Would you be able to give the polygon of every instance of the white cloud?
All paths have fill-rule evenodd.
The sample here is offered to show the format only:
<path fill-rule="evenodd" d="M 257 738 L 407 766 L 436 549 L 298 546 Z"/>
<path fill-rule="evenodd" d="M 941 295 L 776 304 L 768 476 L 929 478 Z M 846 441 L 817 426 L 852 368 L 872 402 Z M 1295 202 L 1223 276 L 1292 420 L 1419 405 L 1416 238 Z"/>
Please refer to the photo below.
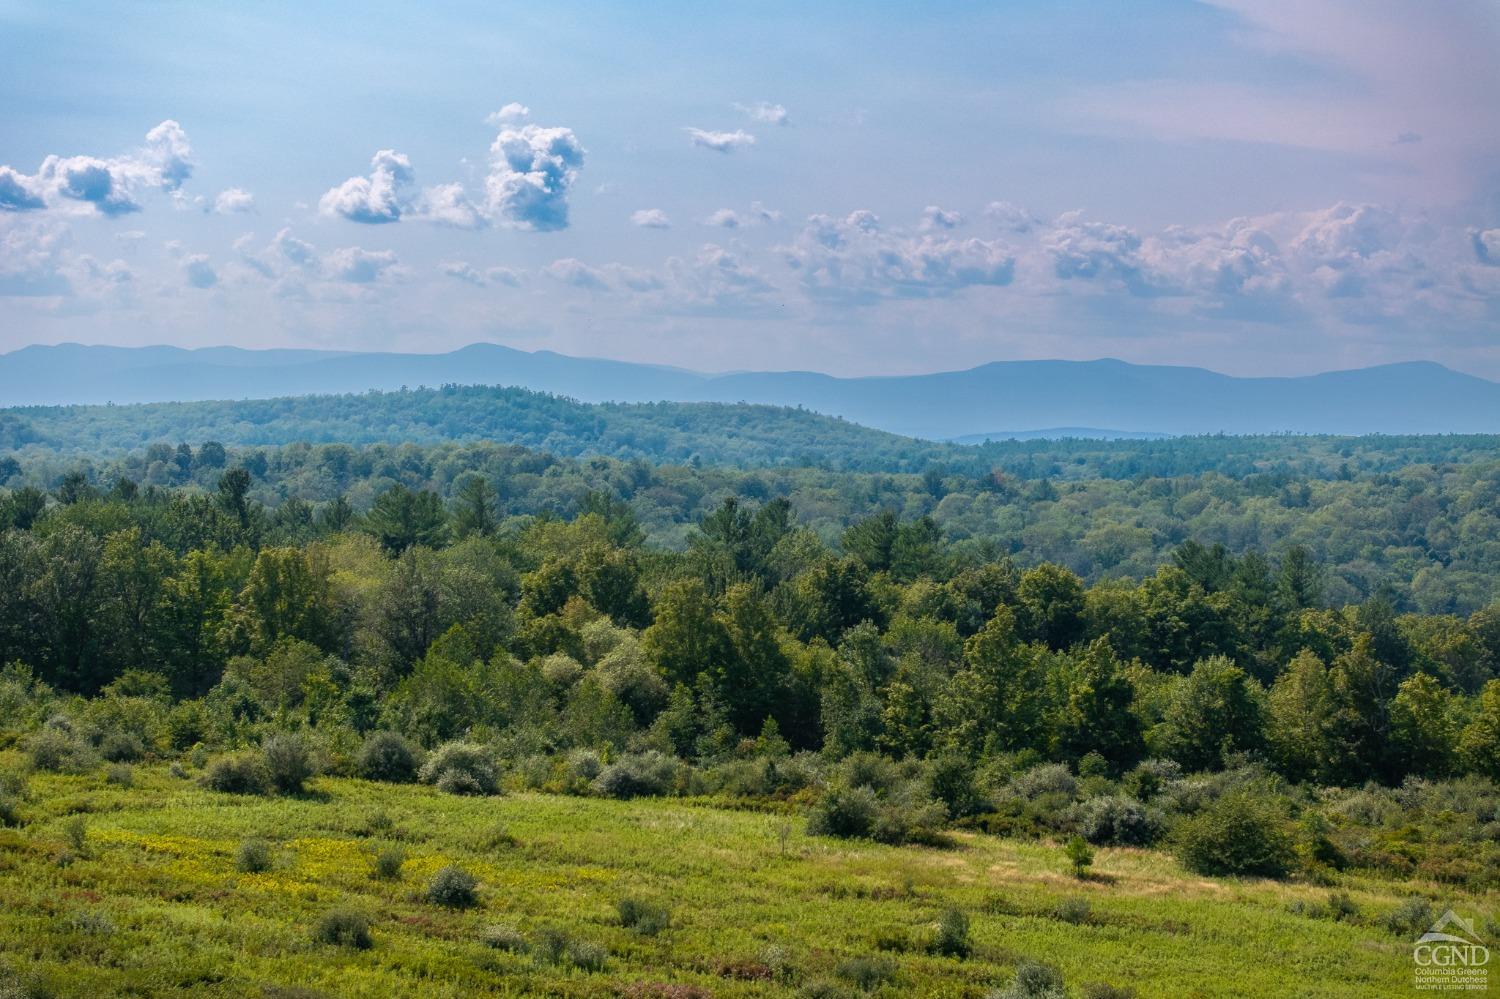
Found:
<path fill-rule="evenodd" d="M 1469 232 L 1476 259 L 1483 264 L 1500 266 L 1500 228 L 1486 230 L 1472 229 Z"/>
<path fill-rule="evenodd" d="M 218 276 L 207 255 L 201 254 L 186 255 L 182 260 L 182 266 L 186 281 L 190 286 L 200 289 L 208 289 L 218 283 Z"/>
<path fill-rule="evenodd" d="M 369 251 L 359 247 L 348 247 L 335 250 L 326 255 L 323 262 L 332 277 L 341 281 L 358 284 L 366 284 L 375 282 L 397 265 L 398 261 L 396 254 L 391 250 Z"/>
<path fill-rule="evenodd" d="M 640 227 L 666 229 L 671 227 L 670 219 L 665 212 L 660 209 L 653 208 L 651 209 L 641 209 L 632 213 L 630 220 L 632 224 Z"/>
<path fill-rule="evenodd" d="M 528 124 L 523 126 L 502 128 L 491 147 L 492 165 L 486 180 L 486 207 L 491 216 L 515 228 L 539 231 L 555 231 L 567 228 L 569 223 L 567 198 L 584 160 L 585 151 L 570 128 L 544 127 Z"/>
<path fill-rule="evenodd" d="M 727 228 L 738 228 L 741 224 L 741 219 L 736 212 L 728 208 L 722 208 L 712 213 L 704 219 L 703 224 L 709 226 Z"/>
<path fill-rule="evenodd" d="M 1020 234 L 1028 233 L 1041 221 L 1026 209 L 1007 201 L 992 201 L 984 208 L 984 215 L 1003 231 Z"/>
<path fill-rule="evenodd" d="M 734 103 L 734 107 L 755 121 L 762 123 L 781 126 L 789 124 L 788 110 L 782 105 L 762 101 L 749 104 Z"/>
<path fill-rule="evenodd" d="M 225 215 L 250 212 L 254 211 L 255 205 L 253 194 L 240 188 L 230 188 L 222 191 L 215 198 L 213 208 L 215 214 Z"/>
<path fill-rule="evenodd" d="M 511 102 L 487 116 L 486 122 L 492 125 L 498 126 L 505 123 L 514 122 L 526 118 L 530 115 L 530 108 L 517 102 Z"/>
<path fill-rule="evenodd" d="M 318 202 L 321 214 L 341 217 L 354 222 L 366 224 L 379 224 L 399 221 L 405 211 L 409 210 L 412 196 L 409 190 L 415 175 L 408 157 L 389 149 L 377 151 L 371 161 L 371 174 L 367 177 L 353 177 L 326 192 Z"/>
<path fill-rule="evenodd" d="M 935 205 L 930 205 L 924 209 L 919 227 L 924 231 L 943 230 L 950 230 L 958 227 L 964 223 L 964 218 L 959 212 L 947 211 Z"/>
<path fill-rule="evenodd" d="M 486 220 L 478 207 L 471 202 L 462 185 L 458 183 L 449 183 L 426 189 L 416 203 L 414 217 L 440 224 L 463 229 L 479 229 L 485 226 Z"/>
<path fill-rule="evenodd" d="M 813 215 L 791 244 L 780 249 L 786 263 L 798 273 L 804 290 L 814 297 L 870 302 L 883 298 L 912 298 L 946 296 L 969 286 L 1011 284 L 1015 269 L 1015 257 L 1008 247 L 994 241 L 965 239 L 884 229 L 874 212 L 857 211 L 842 219 L 824 215 Z"/>
<path fill-rule="evenodd" d="M 754 136 L 742 130 L 736 130 L 732 132 L 705 130 L 693 127 L 684 128 L 694 145 L 722 153 L 729 153 L 738 149 L 754 145 L 756 140 Z"/>
<path fill-rule="evenodd" d="M 112 217 L 140 211 L 139 195 L 150 188 L 175 193 L 191 175 L 194 165 L 187 136 L 178 123 L 169 119 L 148 131 L 144 147 L 134 152 L 106 159 L 86 155 L 45 157 L 35 174 L 27 175 L 10 166 L 0 166 L 0 211 L 33 211 L 51 207 L 74 207 Z"/>
<path fill-rule="evenodd" d="M 464 261 L 450 260 L 441 262 L 439 266 L 442 273 L 455 279 L 481 287 L 498 284 L 514 287 L 520 284 L 520 275 L 512 269 L 497 266 L 481 270 Z"/>

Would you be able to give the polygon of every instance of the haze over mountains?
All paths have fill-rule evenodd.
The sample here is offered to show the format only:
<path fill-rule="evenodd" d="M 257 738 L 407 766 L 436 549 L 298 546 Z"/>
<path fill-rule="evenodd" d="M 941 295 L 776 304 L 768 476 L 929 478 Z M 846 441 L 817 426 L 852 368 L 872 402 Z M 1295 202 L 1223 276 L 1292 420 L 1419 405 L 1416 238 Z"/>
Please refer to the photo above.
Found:
<path fill-rule="evenodd" d="M 1241 378 L 1189 367 L 1135 365 L 1116 360 L 995 362 L 963 371 L 904 376 L 843 378 L 811 372 L 755 372 L 709 375 L 678 368 L 519 350 L 493 344 L 477 344 L 442 354 L 155 347 L 129 348 L 69 344 L 28 347 L 0 356 L 0 405 L 13 406 L 264 398 L 454 384 L 518 386 L 593 402 L 747 402 L 802 407 L 915 438 L 977 440 L 990 436 L 1308 432 L 1345 434 L 1500 432 L 1500 385 L 1429 362 L 1402 363 L 1301 377 Z"/>

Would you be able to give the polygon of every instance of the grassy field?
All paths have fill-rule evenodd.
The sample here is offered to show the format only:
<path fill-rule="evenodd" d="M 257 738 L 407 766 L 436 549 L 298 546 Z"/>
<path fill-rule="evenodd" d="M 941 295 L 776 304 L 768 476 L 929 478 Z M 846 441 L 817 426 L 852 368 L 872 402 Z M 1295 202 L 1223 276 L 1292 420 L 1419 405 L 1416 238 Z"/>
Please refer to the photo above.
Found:
<path fill-rule="evenodd" d="M 1416 889 L 1444 907 L 1491 914 L 1495 901 L 1432 887 L 1353 881 L 1343 884 L 1362 912 L 1354 922 L 1294 914 L 1294 902 L 1324 903 L 1330 889 L 1302 884 L 1205 880 L 1185 873 L 1166 853 L 1101 849 L 1091 880 L 1074 879 L 1058 845 L 958 833 L 951 848 L 890 847 L 806 837 L 800 820 L 673 799 L 627 802 L 528 794 L 462 799 L 428 789 L 324 778 L 298 798 L 240 797 L 209 792 L 161 767 L 138 767 L 131 788 L 91 776 L 34 776 L 21 827 L 0 829 L 0 966 L 9 977 L 55 995 L 505 996 L 791 996 L 819 979 L 846 987 L 863 974 L 873 996 L 978 996 L 1009 982 L 1019 961 L 1040 960 L 1060 967 L 1072 990 L 1094 980 L 1135 987 L 1141 996 L 1338 996 L 1411 994 L 1411 943 L 1373 923 Z M 325 911 L 351 904 L 372 917 L 373 947 L 362 950 L 315 942 L 313 930 Z M 460 910 L 437 907 L 424 894 L 432 873 L 451 863 L 479 878 L 479 905 Z M 939 956 L 924 946 L 948 906 L 970 915 L 973 950 L 967 959 Z M 536 945 L 553 929 L 608 952 L 601 971 L 544 959 Z M 622 926 L 615 904 L 627 895 L 670 907 L 670 927 L 649 936 Z M 273 866 L 263 873 L 240 873 L 236 851 L 251 836 L 271 841 Z M 408 853 L 400 881 L 372 878 L 372 857 L 395 844 Z M 521 952 L 488 946 L 484 934 L 494 926 L 511 927 L 531 945 Z"/>

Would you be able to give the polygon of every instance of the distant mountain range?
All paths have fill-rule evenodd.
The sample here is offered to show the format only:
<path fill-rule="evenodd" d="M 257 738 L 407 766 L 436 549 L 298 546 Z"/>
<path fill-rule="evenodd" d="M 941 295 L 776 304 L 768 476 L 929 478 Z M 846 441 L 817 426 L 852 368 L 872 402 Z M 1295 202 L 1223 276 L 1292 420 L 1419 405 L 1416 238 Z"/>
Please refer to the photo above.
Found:
<path fill-rule="evenodd" d="M 1214 433 L 1500 433 L 1500 384 L 1427 362 L 1403 363 L 1299 377 L 1242 379 L 1197 368 L 1137 365 L 1115 360 L 997 362 L 962 371 L 904 376 L 843 378 L 808 372 L 760 372 L 708 375 L 686 369 L 518 350 L 494 344 L 477 344 L 441 354 L 154 347 L 128 348 L 68 344 L 25 348 L 0 356 L 0 406 L 265 398 L 450 384 L 519 386 L 591 402 L 747 402 L 799 407 L 907 436 L 971 441 L 1036 436 L 1121 436 Z"/>

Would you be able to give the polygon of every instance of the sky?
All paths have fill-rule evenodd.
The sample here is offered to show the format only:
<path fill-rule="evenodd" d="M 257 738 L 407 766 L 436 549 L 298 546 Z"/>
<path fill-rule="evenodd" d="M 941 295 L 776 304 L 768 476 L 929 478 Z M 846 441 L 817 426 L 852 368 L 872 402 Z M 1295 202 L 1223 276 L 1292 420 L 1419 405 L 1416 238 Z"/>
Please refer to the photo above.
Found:
<path fill-rule="evenodd" d="M 1191 0 L 848 3 L 245 4 L 0 2 L 0 352 L 53 342 L 445 351 L 476 341 L 717 371 L 803 369 L 850 375 L 948 370 L 1007 359 L 1104 357 L 1278 376 L 1422 358 L 1500 380 L 1500 5 L 1490 0 Z"/>

